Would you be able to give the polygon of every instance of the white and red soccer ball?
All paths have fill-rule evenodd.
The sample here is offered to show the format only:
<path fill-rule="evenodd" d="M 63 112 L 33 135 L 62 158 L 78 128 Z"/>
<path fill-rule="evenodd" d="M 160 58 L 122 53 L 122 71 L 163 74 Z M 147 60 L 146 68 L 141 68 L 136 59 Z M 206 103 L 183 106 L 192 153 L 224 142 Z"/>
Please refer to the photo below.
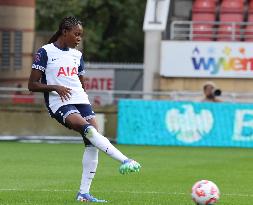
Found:
<path fill-rule="evenodd" d="M 220 193 L 219 189 L 216 184 L 211 181 L 206 180 L 202 180 L 195 183 L 192 188 L 192 198 L 194 202 L 198 205 L 212 205 L 216 203 L 219 199 L 220 197 Z"/>

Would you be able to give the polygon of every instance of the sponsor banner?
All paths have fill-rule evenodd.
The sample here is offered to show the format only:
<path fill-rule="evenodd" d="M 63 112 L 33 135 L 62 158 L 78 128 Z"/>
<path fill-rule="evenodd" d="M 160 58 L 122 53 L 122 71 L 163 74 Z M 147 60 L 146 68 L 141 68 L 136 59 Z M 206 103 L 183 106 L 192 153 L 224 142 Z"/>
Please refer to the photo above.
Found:
<path fill-rule="evenodd" d="M 117 139 L 118 143 L 123 144 L 152 145 L 192 146 L 206 146 L 237 147 L 253 147 L 253 105 L 249 104 L 215 103 L 178 102 L 154 101 L 132 100 L 122 100 L 119 102 L 118 125 L 118 132 Z"/>
<path fill-rule="evenodd" d="M 107 91 L 114 90 L 114 70 L 110 69 L 90 69 L 85 73 L 86 81 L 86 88 L 89 95 L 89 99 L 92 105 L 101 105 L 112 104 L 113 102 L 113 96 L 110 95 L 112 94 L 103 93 L 99 92 L 102 91 Z"/>
<path fill-rule="evenodd" d="M 163 41 L 161 48 L 161 64 L 160 73 L 162 76 L 173 77 L 195 77 L 220 78 L 253 78 L 253 45 L 249 43 L 239 42 L 189 42 Z"/>

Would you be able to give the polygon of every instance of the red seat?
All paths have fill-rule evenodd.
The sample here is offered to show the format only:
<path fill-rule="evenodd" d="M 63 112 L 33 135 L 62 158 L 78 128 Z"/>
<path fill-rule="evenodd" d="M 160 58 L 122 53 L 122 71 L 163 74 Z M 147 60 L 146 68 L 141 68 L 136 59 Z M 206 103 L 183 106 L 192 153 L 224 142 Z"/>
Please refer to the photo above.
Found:
<path fill-rule="evenodd" d="M 221 13 L 243 13 L 244 7 L 244 2 L 241 0 L 223 0 L 221 4 Z"/>
<path fill-rule="evenodd" d="M 240 24 L 235 24 L 237 25 L 233 26 L 232 22 L 239 23 L 243 22 L 244 2 L 241 0 L 223 0 L 221 4 L 220 17 L 220 22 L 231 22 L 231 24 L 223 24 L 219 26 L 218 31 L 218 36 L 217 40 L 220 41 L 240 41 Z M 233 36 L 233 32 L 234 32 L 236 36 L 234 38 Z M 232 30 L 235 29 L 234 31 Z"/>
<path fill-rule="evenodd" d="M 246 41 L 253 41 L 253 25 L 249 25 L 245 28 L 244 39 Z"/>
<path fill-rule="evenodd" d="M 195 21 L 215 21 L 216 4 L 215 0 L 196 0 L 193 5 L 192 14 L 192 20 Z"/>
<path fill-rule="evenodd" d="M 212 41 L 213 39 L 213 26 L 211 24 L 207 24 L 195 23 L 197 24 L 193 24 L 193 32 L 192 30 L 193 37 L 192 35 L 192 40 L 197 41 Z"/>
<path fill-rule="evenodd" d="M 193 5 L 192 14 L 193 27 L 192 34 L 192 40 L 197 41 L 212 41 L 213 39 L 213 25 L 204 22 L 208 21 L 213 22 L 216 18 L 216 0 L 196 0 Z M 197 23 L 200 22 L 202 23 Z"/>
<path fill-rule="evenodd" d="M 243 13 L 221 13 L 220 16 L 220 21 L 223 22 L 236 22 L 238 23 L 243 22 Z"/>
<path fill-rule="evenodd" d="M 222 22 L 242 22 L 243 20 L 243 18 L 244 4 L 242 0 L 223 0 L 222 5 L 221 3 L 220 20 Z"/>
<path fill-rule="evenodd" d="M 196 0 L 193 5 L 193 9 L 192 9 L 194 13 L 197 12 L 205 13 L 210 12 L 215 13 L 216 9 L 216 1 L 214 0 Z"/>
<path fill-rule="evenodd" d="M 249 6 L 248 11 L 249 13 L 253 13 L 253 1 L 252 0 L 249 2 Z"/>
<path fill-rule="evenodd" d="M 248 18 L 248 23 L 252 23 L 251 24 L 246 26 L 244 34 L 244 41 L 253 41 L 253 23 L 252 25 L 253 21 L 253 0 L 251 0 L 249 3 Z"/>
<path fill-rule="evenodd" d="M 249 13 L 248 18 L 248 22 L 251 22 L 252 24 L 253 20 L 253 13 Z"/>
<path fill-rule="evenodd" d="M 192 16 L 192 21 L 215 21 L 215 14 L 213 13 L 193 13 Z"/>
<path fill-rule="evenodd" d="M 219 26 L 218 31 L 217 40 L 220 41 L 240 41 L 241 37 L 240 36 L 240 26 L 237 26 L 233 27 L 232 24 L 223 24 Z M 235 34 L 235 36 L 232 35 Z M 233 30 L 234 28 L 234 32 Z"/>

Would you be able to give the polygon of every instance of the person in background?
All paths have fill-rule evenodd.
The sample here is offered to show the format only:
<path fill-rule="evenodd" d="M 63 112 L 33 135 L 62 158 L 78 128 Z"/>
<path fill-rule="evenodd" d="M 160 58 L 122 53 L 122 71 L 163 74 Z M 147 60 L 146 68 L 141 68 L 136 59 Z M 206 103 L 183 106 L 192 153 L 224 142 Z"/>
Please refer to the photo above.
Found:
<path fill-rule="evenodd" d="M 203 97 L 202 102 L 221 102 L 223 101 L 218 98 L 220 95 L 221 97 L 222 91 L 216 87 L 215 83 L 211 82 L 212 81 L 208 81 L 204 83 L 203 87 L 204 99 Z"/>
<path fill-rule="evenodd" d="M 24 93 L 22 91 L 18 90 L 15 92 L 15 95 L 22 95 Z M 21 89 L 22 88 L 22 84 L 18 83 L 20 84 L 17 84 L 16 88 L 17 86 L 17 89 Z"/>
<path fill-rule="evenodd" d="M 74 17 L 65 17 L 59 25 L 58 31 L 54 34 L 47 44 L 40 48 L 35 55 L 29 80 L 28 87 L 31 92 L 43 92 L 46 105 L 50 116 L 66 127 L 74 130 L 78 132 L 82 135 L 85 144 L 85 148 L 82 162 L 83 166 L 83 170 L 80 188 L 76 198 L 80 202 L 106 202 L 106 200 L 97 199 L 90 194 L 90 186 L 95 175 L 98 162 L 98 150 L 100 150 L 112 158 L 121 163 L 119 170 L 121 174 L 139 171 L 141 167 L 139 163 L 129 158 L 119 151 L 116 147 L 111 144 L 109 140 L 97 131 L 97 125 L 94 111 L 93 111 L 89 101 L 85 86 L 85 67 L 82 53 L 74 48 L 81 42 L 83 31 L 82 23 Z"/>

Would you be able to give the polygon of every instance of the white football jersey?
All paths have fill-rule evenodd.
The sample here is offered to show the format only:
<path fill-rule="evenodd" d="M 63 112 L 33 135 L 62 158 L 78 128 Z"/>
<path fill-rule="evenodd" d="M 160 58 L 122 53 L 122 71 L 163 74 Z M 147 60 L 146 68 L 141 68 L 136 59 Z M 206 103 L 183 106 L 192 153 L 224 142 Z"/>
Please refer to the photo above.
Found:
<path fill-rule="evenodd" d="M 65 48 L 67 49 L 61 49 L 57 47 L 52 43 L 44 46 L 38 50 L 34 58 L 34 61 L 31 68 L 41 70 L 43 73 L 41 83 L 49 85 L 59 85 L 67 87 L 71 89 L 71 96 L 69 100 L 65 100 L 62 102 L 61 98 L 56 91 L 48 92 L 44 92 L 44 94 L 46 105 L 50 113 L 55 113 L 61 106 L 69 104 L 90 104 L 88 96 L 84 90 L 78 76 L 85 74 L 83 57 L 81 52 L 75 49 Z"/>

